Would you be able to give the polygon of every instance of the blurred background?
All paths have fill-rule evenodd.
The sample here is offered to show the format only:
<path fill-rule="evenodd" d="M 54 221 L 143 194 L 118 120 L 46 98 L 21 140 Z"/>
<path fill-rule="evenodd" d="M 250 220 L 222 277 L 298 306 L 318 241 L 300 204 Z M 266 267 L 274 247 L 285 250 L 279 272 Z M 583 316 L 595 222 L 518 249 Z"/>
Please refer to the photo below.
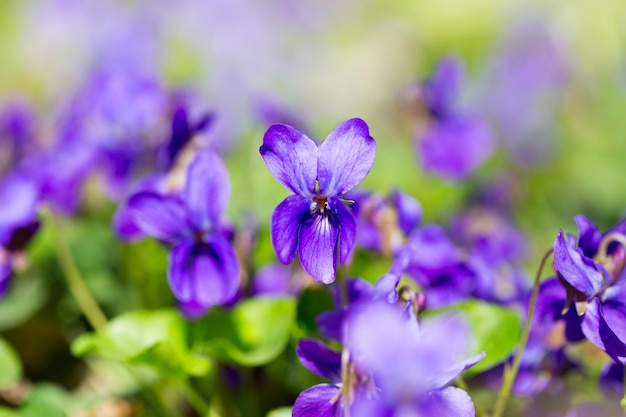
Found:
<path fill-rule="evenodd" d="M 446 224 L 456 212 L 476 202 L 487 202 L 508 215 L 528 240 L 525 266 L 532 272 L 545 250 L 551 247 L 559 228 L 575 233 L 574 215 L 583 213 L 605 231 L 626 213 L 626 3 L 619 0 L 532 1 L 524 0 L 457 0 L 380 2 L 372 0 L 190 0 L 183 2 L 153 1 L 26 0 L 0 2 L 0 173 L 5 174 L 18 157 L 17 141 L 3 140 L 17 132 L 32 138 L 31 147 L 51 150 L 66 127 L 67 113 L 80 112 L 98 102 L 100 115 L 151 119 L 160 89 L 191 96 L 195 107 L 214 113 L 215 119 L 205 140 L 224 154 L 230 172 L 233 191 L 227 214 L 238 227 L 252 218 L 260 225 L 258 259 L 266 262 L 275 258 L 267 230 L 272 210 L 288 193 L 270 174 L 258 152 L 265 131 L 271 122 L 291 123 L 320 141 L 339 123 L 355 116 L 366 120 L 377 143 L 377 159 L 362 188 L 384 193 L 396 186 L 421 202 L 426 220 Z M 164 277 L 166 253 L 155 241 L 121 245 L 111 228 L 112 215 L 129 188 L 109 181 L 101 191 L 102 178 L 97 175 L 81 186 L 84 199 L 65 228 L 79 266 L 104 309 L 112 315 L 138 307 L 153 308 L 174 304 Z M 85 369 L 69 352 L 68 342 L 84 330 L 78 311 L 64 289 L 48 228 L 44 226 L 28 251 L 30 266 L 15 281 L 13 290 L 0 305 L 0 331 L 18 350 L 30 381 L 47 380 L 70 389 L 84 383 Z M 419 127 L 423 112 L 416 103 L 416 86 L 434 72 L 442 57 L 456 56 L 464 68 L 454 105 L 486 122 L 496 142 L 481 163 L 463 178 L 442 178 L 420 164 Z M 169 131 L 158 119 L 145 140 L 165 138 Z M 139 89 L 125 91 L 127 77 L 143 80 Z"/>

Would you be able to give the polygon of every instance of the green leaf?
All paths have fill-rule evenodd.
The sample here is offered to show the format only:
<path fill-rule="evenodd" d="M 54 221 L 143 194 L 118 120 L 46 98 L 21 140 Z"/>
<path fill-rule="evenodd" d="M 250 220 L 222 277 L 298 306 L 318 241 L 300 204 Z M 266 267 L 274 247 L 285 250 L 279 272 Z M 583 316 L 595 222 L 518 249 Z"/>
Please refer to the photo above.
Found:
<path fill-rule="evenodd" d="M 42 306 L 46 299 L 46 292 L 40 280 L 26 279 L 15 280 L 15 284 L 12 288 L 2 300 L 0 304 L 0 330 L 5 330 L 17 326 L 35 314 Z"/>
<path fill-rule="evenodd" d="M 65 417 L 68 403 L 68 394 L 61 388 L 55 385 L 49 384 L 39 384 L 34 386 L 33 390 L 24 404 L 20 409 L 19 414 L 22 417 Z"/>
<path fill-rule="evenodd" d="M 0 417 L 19 417 L 19 414 L 15 411 L 9 408 L 4 407 L 0 407 Z"/>
<path fill-rule="evenodd" d="M 296 301 L 292 298 L 279 298 L 259 297 L 242 301 L 232 310 L 215 309 L 203 319 L 193 323 L 193 335 L 194 345 L 221 360 L 231 363 L 247 366 L 258 366 L 268 363 L 277 357 L 284 349 L 289 339 L 291 328 L 295 319 Z"/>
<path fill-rule="evenodd" d="M 497 305 L 475 300 L 471 300 L 438 310 L 432 314 L 453 311 L 459 312 L 466 319 L 472 330 L 472 338 L 468 355 L 484 352 L 487 356 L 467 371 L 467 375 L 473 375 L 487 370 L 504 361 L 510 356 L 517 345 L 521 334 L 521 319 L 516 311 Z"/>
<path fill-rule="evenodd" d="M 73 342 L 72 351 L 75 355 L 82 356 L 90 353 L 94 353 L 121 362 L 147 365 L 158 369 L 164 373 L 170 373 L 179 377 L 186 375 L 201 376 L 206 374 L 211 367 L 208 358 L 196 355 L 190 352 L 187 347 L 186 338 L 187 327 L 185 321 L 177 311 L 168 309 L 153 311 L 137 311 L 124 314 L 111 321 L 107 327 L 100 332 L 82 335 Z"/>
<path fill-rule="evenodd" d="M 275 409 L 269 412 L 266 416 L 267 417 L 291 417 L 292 415 L 292 407 L 280 407 L 282 408 Z"/>
<path fill-rule="evenodd" d="M 0 338 L 0 388 L 8 387 L 20 381 L 22 373 L 22 366 L 19 357 L 15 351 L 4 339 Z"/>

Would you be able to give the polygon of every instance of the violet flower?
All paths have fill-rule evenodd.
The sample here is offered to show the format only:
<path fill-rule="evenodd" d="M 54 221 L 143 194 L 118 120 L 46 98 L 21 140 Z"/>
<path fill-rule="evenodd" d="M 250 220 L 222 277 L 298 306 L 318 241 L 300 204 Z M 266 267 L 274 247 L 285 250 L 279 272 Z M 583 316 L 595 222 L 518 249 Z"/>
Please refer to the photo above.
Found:
<path fill-rule="evenodd" d="M 470 334 L 469 329 L 458 316 L 439 316 L 423 322 L 418 326 L 415 320 L 404 321 L 398 311 L 383 303 L 375 303 L 352 317 L 348 326 L 348 348 L 355 362 L 371 372 L 376 386 L 376 391 L 368 395 L 363 402 L 358 396 L 351 410 L 358 417 L 432 416 L 445 417 L 474 417 L 474 405 L 469 395 L 461 389 L 447 385 L 461 373 L 485 357 L 483 353 L 466 358 Z"/>
<path fill-rule="evenodd" d="M 315 279 L 328 285 L 335 280 L 337 259 L 341 265 L 349 258 L 355 244 L 357 227 L 354 215 L 343 203 L 341 196 L 361 182 L 370 171 L 375 157 L 376 143 L 370 135 L 368 126 L 363 120 L 355 118 L 342 123 L 334 129 L 320 145 L 291 126 L 278 124 L 270 126 L 264 136 L 260 152 L 270 171 L 284 186 L 294 193 L 282 201 L 274 210 L 271 221 L 271 236 L 273 245 L 280 261 L 286 264 L 290 263 L 298 252 L 303 268 Z"/>
<path fill-rule="evenodd" d="M 456 102 L 463 74 L 462 62 L 457 58 L 448 56 L 442 59 L 431 77 L 419 84 L 419 92 L 422 103 L 426 111 L 427 125 L 417 132 L 417 144 L 418 154 L 421 164 L 425 170 L 447 180 L 460 180 L 468 176 L 480 166 L 492 153 L 495 147 L 495 140 L 489 128 L 478 118 L 466 112 L 457 109 Z"/>
<path fill-rule="evenodd" d="M 180 196 L 165 195 L 150 191 L 140 192 L 129 199 L 129 208 L 136 224 L 144 233 L 172 245 L 169 256 L 168 281 L 175 296 L 183 305 L 192 308 L 196 316 L 214 305 L 227 303 L 236 296 L 240 279 L 239 274 L 240 268 L 235 251 L 222 224 L 222 216 L 230 197 L 230 184 L 227 169 L 218 155 L 209 150 L 202 150 L 188 168 L 185 186 Z"/>
<path fill-rule="evenodd" d="M 579 232 L 578 239 L 570 235 L 565 235 L 561 229 L 554 243 L 554 268 L 564 284 L 567 291 L 566 309 L 573 302 L 579 315 L 583 316 L 581 325 L 583 333 L 588 340 L 604 351 L 616 361 L 626 364 L 626 290 L 626 279 L 623 274 L 626 263 L 626 237 L 624 233 L 626 223 L 621 223 L 611 231 L 601 234 L 589 219 L 580 215 L 575 217 Z"/>

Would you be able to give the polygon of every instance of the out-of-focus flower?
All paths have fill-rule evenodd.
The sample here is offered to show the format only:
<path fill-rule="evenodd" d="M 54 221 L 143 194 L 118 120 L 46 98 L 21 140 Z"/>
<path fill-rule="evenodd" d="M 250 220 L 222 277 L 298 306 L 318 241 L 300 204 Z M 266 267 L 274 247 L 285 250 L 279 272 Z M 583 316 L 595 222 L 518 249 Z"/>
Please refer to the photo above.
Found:
<path fill-rule="evenodd" d="M 565 235 L 561 229 L 554 243 L 554 268 L 567 290 L 566 309 L 573 303 L 582 319 L 582 331 L 587 339 L 604 351 L 616 361 L 626 363 L 626 288 L 626 281 L 624 277 L 624 269 L 626 265 L 626 235 L 624 234 L 626 223 L 621 223 L 608 232 L 602 234 L 587 217 L 581 215 L 574 217 L 579 230 L 578 239 L 571 235 Z"/>
<path fill-rule="evenodd" d="M 240 268 L 236 254 L 227 232 L 223 228 L 222 216 L 230 197 L 230 187 L 229 176 L 225 166 L 218 155 L 208 149 L 200 152 L 189 167 L 185 185 L 180 196 L 160 194 L 152 191 L 142 191 L 130 198 L 128 206 L 135 223 L 144 233 L 172 245 L 169 258 L 168 280 L 175 297 L 184 305 L 195 311 L 205 311 L 213 305 L 227 303 L 236 296 L 240 279 Z"/>
<path fill-rule="evenodd" d="M 5 173 L 13 168 L 21 162 L 28 154 L 36 149 L 35 138 L 35 117 L 31 108 L 24 101 L 14 99 L 4 103 L 0 109 L 0 146 L 3 150 L 0 154 L 0 174 Z"/>
<path fill-rule="evenodd" d="M 474 405 L 469 395 L 461 389 L 448 386 L 460 373 L 472 366 L 484 357 L 484 353 L 467 358 L 469 329 L 457 316 L 441 316 L 423 322 L 418 326 L 415 320 L 403 320 L 398 311 L 383 303 L 376 303 L 371 305 L 351 318 L 348 327 L 348 348 L 355 362 L 371 372 L 376 388 L 375 392 L 364 399 L 357 396 L 352 407 L 355 415 L 364 417 L 395 416 L 474 416 Z"/>
<path fill-rule="evenodd" d="M 559 99 L 566 87 L 569 74 L 565 49 L 563 44 L 545 22 L 535 19 L 522 21 L 514 25 L 501 44 L 488 61 L 484 70 L 484 93 L 479 99 L 486 114 L 495 124 L 502 142 L 514 161 L 523 164 L 532 164 L 545 160 L 553 146 L 555 123 L 555 115 Z"/>
<path fill-rule="evenodd" d="M 463 74 L 462 62 L 458 59 L 450 56 L 442 59 L 431 77 L 421 82 L 418 86 L 418 93 L 424 112 L 423 117 L 425 122 L 419 125 L 416 132 L 418 156 L 422 166 L 427 171 L 447 180 L 462 180 L 478 168 L 493 152 L 495 145 L 495 140 L 489 128 L 477 117 L 467 112 L 458 109 L 456 101 Z"/>
<path fill-rule="evenodd" d="M 357 224 L 353 213 L 344 205 L 341 196 L 361 182 L 369 172 L 373 164 L 376 150 L 376 142 L 369 134 L 369 127 L 362 119 L 352 119 L 338 125 L 319 146 L 314 141 L 292 127 L 285 125 L 272 125 L 265 134 L 260 152 L 270 171 L 284 186 L 294 193 L 281 202 L 274 210 L 271 221 L 271 231 L 272 243 L 281 262 L 290 263 L 298 252 L 302 267 L 316 280 L 328 284 L 335 280 L 336 262 L 343 263 L 349 258 L 356 241 Z"/>
<path fill-rule="evenodd" d="M 385 254 L 391 254 L 398 250 L 404 243 L 408 234 L 420 224 L 422 216 L 422 207 L 417 200 L 398 189 L 394 189 L 387 198 L 374 193 L 357 190 L 349 193 L 345 196 L 354 202 L 352 209 L 358 220 L 358 226 L 357 243 L 360 247 L 381 252 Z"/>

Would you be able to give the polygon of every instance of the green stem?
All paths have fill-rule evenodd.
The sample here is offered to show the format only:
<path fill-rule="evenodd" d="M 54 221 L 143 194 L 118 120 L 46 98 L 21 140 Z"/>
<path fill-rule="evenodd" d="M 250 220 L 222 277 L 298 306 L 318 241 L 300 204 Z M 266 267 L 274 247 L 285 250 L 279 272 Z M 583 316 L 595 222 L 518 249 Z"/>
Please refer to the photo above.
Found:
<path fill-rule="evenodd" d="M 70 291 L 80 308 L 90 324 L 94 329 L 99 330 L 105 327 L 107 323 L 107 319 L 88 289 L 75 263 L 70 250 L 69 245 L 59 225 L 59 221 L 51 211 L 49 213 L 49 221 L 52 227 L 55 243 L 55 248 L 60 265 Z"/>
<path fill-rule="evenodd" d="M 212 414 L 212 410 L 210 406 L 202 397 L 191 384 L 188 379 L 179 379 L 179 387 L 183 392 L 187 399 L 189 403 L 194 409 L 201 417 L 209 417 L 215 414 Z"/>
<path fill-rule="evenodd" d="M 520 339 L 520 344 L 510 368 L 505 367 L 503 379 L 503 383 L 498 396 L 492 417 L 502 417 L 514 382 L 520 365 L 522 355 L 529 337 L 531 323 L 536 304 L 541 276 L 541 274 L 549 256 L 553 254 L 553 249 L 549 249 L 543 256 L 536 274 L 531 295 L 526 321 Z"/>

